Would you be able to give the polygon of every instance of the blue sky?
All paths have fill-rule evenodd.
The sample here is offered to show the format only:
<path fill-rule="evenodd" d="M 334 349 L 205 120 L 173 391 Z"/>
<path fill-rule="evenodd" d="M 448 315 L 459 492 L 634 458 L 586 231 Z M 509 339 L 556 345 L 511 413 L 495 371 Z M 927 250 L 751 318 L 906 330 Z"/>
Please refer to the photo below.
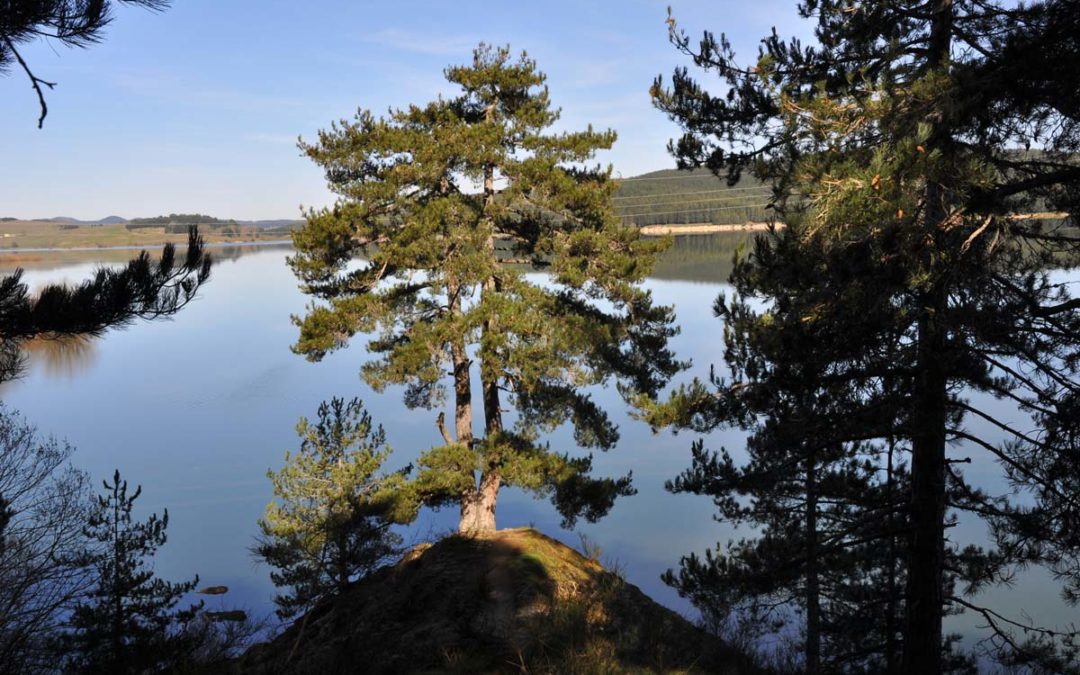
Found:
<path fill-rule="evenodd" d="M 601 157 L 625 177 L 673 165 L 664 145 L 678 129 L 650 105 L 647 91 L 653 77 L 685 62 L 666 41 L 666 3 L 648 0 L 476 2 L 317 0 L 178 0 L 162 14 L 121 7 L 103 43 L 82 51 L 44 42 L 25 48 L 24 55 L 40 77 L 60 83 L 48 96 L 49 114 L 43 130 L 36 129 L 37 101 L 20 71 L 0 77 L 0 142 L 4 159 L 0 173 L 0 216 L 98 218 L 113 214 L 129 217 L 193 211 L 240 219 L 299 217 L 299 206 L 319 206 L 332 201 L 317 167 L 299 155 L 295 142 L 362 107 L 379 112 L 454 91 L 441 77 L 445 65 L 467 62 L 476 43 L 485 41 L 527 51 L 548 75 L 553 102 L 563 109 L 563 128 L 611 127 L 620 134 L 615 148 Z M 754 55 L 757 41 L 776 25 L 783 35 L 807 30 L 795 16 L 795 0 L 674 0 L 671 4 L 680 24 L 694 36 L 704 29 L 727 33 L 741 55 Z"/>

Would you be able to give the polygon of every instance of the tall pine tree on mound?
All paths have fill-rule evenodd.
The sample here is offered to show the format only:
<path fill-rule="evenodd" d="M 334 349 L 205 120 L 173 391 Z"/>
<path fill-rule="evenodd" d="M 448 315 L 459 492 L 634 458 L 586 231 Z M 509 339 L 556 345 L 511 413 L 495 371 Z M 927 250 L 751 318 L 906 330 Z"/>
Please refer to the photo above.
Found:
<path fill-rule="evenodd" d="M 316 360 L 358 333 L 371 333 L 363 378 L 377 391 L 394 384 L 406 385 L 405 402 L 412 408 L 434 409 L 448 398 L 444 378 L 452 379 L 454 422 L 449 430 L 441 413 L 435 421 L 444 442 L 422 454 L 413 488 L 420 501 L 433 506 L 459 504 L 461 532 L 494 531 L 497 495 L 504 485 L 550 497 L 568 526 L 579 516 L 595 521 L 608 511 L 616 497 L 632 493 L 630 476 L 612 479 L 591 477 L 591 457 L 555 450 L 540 441 L 541 435 L 569 421 L 577 446 L 607 450 L 618 443 L 618 431 L 586 389 L 616 379 L 626 395 L 653 395 L 680 366 L 665 345 L 674 331 L 670 308 L 654 306 L 642 284 L 664 242 L 643 241 L 635 228 L 622 226 L 612 210 L 610 169 L 587 166 L 596 151 L 611 147 L 615 132 L 550 133 L 560 114 L 550 106 L 544 76 L 524 54 L 514 61 L 508 48 L 478 47 L 470 65 L 447 68 L 445 78 L 462 89 L 461 95 L 397 111 L 378 119 L 365 110 L 319 134 L 318 142 L 300 146 L 325 171 L 331 189 L 341 197 L 332 208 L 308 211 L 306 225 L 293 235 L 297 252 L 290 262 L 306 291 L 319 300 L 298 323 L 302 332 L 294 350 Z M 473 379 L 479 380 L 482 426 L 474 429 Z M 529 269 L 547 273 L 543 280 L 528 277 Z M 349 266 L 358 254 L 366 257 L 360 268 Z"/>
<path fill-rule="evenodd" d="M 1080 578 L 1079 504 L 1075 498 L 1080 470 L 1080 303 L 1060 269 L 1080 252 L 1076 215 L 1080 210 L 1080 15 L 1074 2 L 1049 0 L 1021 5 L 983 0 L 916 0 L 855 3 L 848 0 L 808 0 L 799 4 L 800 15 L 816 22 L 816 45 L 766 37 L 754 66 L 739 66 L 727 41 L 707 33 L 697 46 L 670 20 L 672 42 L 701 68 L 719 76 L 722 89 L 712 94 L 683 69 L 653 87 L 654 101 L 686 131 L 670 148 L 682 166 L 705 166 L 733 181 L 745 170 L 774 184 L 777 216 L 785 225 L 761 237 L 733 273 L 735 295 L 716 304 L 727 325 L 725 354 L 733 379 L 692 384 L 646 414 L 654 423 L 706 428 L 731 423 L 754 431 L 771 481 L 803 482 L 800 528 L 829 533 L 809 521 L 807 467 L 822 450 L 843 447 L 870 462 L 888 441 L 909 457 L 900 503 L 885 503 L 903 533 L 898 552 L 904 584 L 901 659 L 883 661 L 900 672 L 936 673 L 947 669 L 941 618 L 961 608 L 979 613 L 995 636 L 983 645 L 997 658 L 1062 670 L 1075 666 L 1075 635 L 1020 623 L 978 604 L 977 591 L 1009 580 L 1019 567 L 1043 565 L 1064 582 L 1066 600 L 1075 601 Z M 721 504 L 747 486 L 730 480 L 733 471 L 699 451 L 688 488 L 712 494 Z M 1011 491 L 993 495 L 966 480 L 959 464 L 982 452 L 1000 464 Z M 957 547 L 945 534 L 957 517 L 984 519 L 992 536 L 990 548 Z M 1019 423 L 994 414 L 1005 404 L 1016 409 Z M 852 496 L 843 498 L 864 517 L 874 513 Z M 683 578 L 700 585 L 711 579 L 701 574 Z M 888 527 L 866 534 L 884 542 Z"/>

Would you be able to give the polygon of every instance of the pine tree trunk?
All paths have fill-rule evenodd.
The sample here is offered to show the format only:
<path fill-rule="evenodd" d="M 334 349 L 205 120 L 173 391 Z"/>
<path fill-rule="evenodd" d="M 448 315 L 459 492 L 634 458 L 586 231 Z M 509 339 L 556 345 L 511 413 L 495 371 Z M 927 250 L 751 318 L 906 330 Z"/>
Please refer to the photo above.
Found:
<path fill-rule="evenodd" d="M 456 342 L 451 347 L 454 369 L 455 409 L 455 433 L 457 442 L 469 446 L 473 446 L 470 362 L 463 344 Z M 482 495 L 479 489 L 474 488 L 465 492 L 461 498 L 459 532 L 463 534 L 472 534 L 480 529 L 480 518 Z"/>
<path fill-rule="evenodd" d="M 455 437 L 457 443 L 468 446 L 472 445 L 472 411 L 470 362 L 464 345 L 461 340 L 455 340 L 451 348 L 452 355 L 455 399 Z"/>
<path fill-rule="evenodd" d="M 807 544 L 806 595 L 807 617 L 805 653 L 807 675 L 815 675 L 820 672 L 821 637 L 820 632 L 820 595 L 817 520 L 817 497 L 816 466 L 814 452 L 812 449 L 807 459 L 805 487 L 806 493 L 806 532 Z"/>
<path fill-rule="evenodd" d="M 947 376 L 943 359 L 946 337 L 940 322 L 947 305 L 947 292 L 941 281 L 924 296 L 918 327 L 917 368 L 912 419 L 911 516 L 911 542 L 906 593 L 907 611 L 902 662 L 902 672 L 931 675 L 942 671 L 942 640 L 944 551 L 946 414 L 947 408 Z M 928 65 L 931 70 L 947 67 L 950 53 L 953 10 L 952 0 L 940 0 L 932 19 Z M 941 185 L 930 180 L 925 189 L 924 236 L 934 241 L 945 215 Z M 929 142 L 936 147 L 944 147 L 949 135 L 939 112 L 930 115 L 932 130 Z M 934 250 L 932 244 L 924 262 L 933 273 Z"/>
<path fill-rule="evenodd" d="M 336 538 L 337 558 L 336 584 L 338 593 L 344 593 L 348 588 L 350 575 L 348 549 L 348 540 L 343 528 L 338 533 Z"/>
<path fill-rule="evenodd" d="M 501 477 L 498 471 L 489 471 L 482 476 L 479 489 L 472 492 L 467 499 L 462 501 L 461 518 L 458 529 L 461 534 L 478 535 L 495 532 L 496 528 L 495 514 L 498 492 L 501 486 Z"/>
<path fill-rule="evenodd" d="M 113 651 L 111 660 L 118 671 L 123 669 L 125 660 L 124 637 L 124 627 L 123 588 L 121 572 L 123 565 L 124 553 L 122 549 L 120 538 L 120 507 L 119 500 L 116 496 L 120 480 L 116 479 L 114 483 L 114 500 L 112 508 L 112 537 L 113 575 L 111 593 L 112 611 L 110 631 L 111 645 Z"/>
<path fill-rule="evenodd" d="M 469 504 L 469 531 L 474 534 L 496 531 L 495 513 L 498 493 L 501 486 L 500 453 L 498 435 L 503 431 L 497 373 L 491 364 L 481 364 L 482 396 L 485 420 L 485 446 L 484 469 L 480 479 L 479 488 Z M 497 292 L 497 281 L 492 277 L 487 280 L 483 290 L 484 294 Z M 490 318 L 484 324 L 483 331 L 485 335 L 497 329 L 496 319 Z"/>
<path fill-rule="evenodd" d="M 455 406 L 455 441 L 470 448 L 473 444 L 472 419 L 471 363 L 463 339 L 458 338 L 451 343 L 451 356 L 453 367 Z M 477 529 L 479 506 L 481 500 L 480 491 L 474 488 L 461 495 L 459 533 L 470 534 Z M 456 284 L 450 283 L 447 290 L 450 300 L 450 312 L 456 314 L 460 314 L 460 288 Z"/>
<path fill-rule="evenodd" d="M 902 665 L 903 672 L 941 673 L 944 553 L 946 377 L 939 357 L 944 346 L 936 315 L 945 306 L 938 292 L 919 322 L 919 359 L 913 422 L 911 483 L 912 487 L 910 510 L 912 531 L 907 586 L 907 616 Z"/>
<path fill-rule="evenodd" d="M 498 494 L 501 484 L 501 477 L 499 451 L 498 445 L 489 442 L 502 431 L 502 425 L 499 392 L 496 379 L 482 376 L 485 431 L 488 442 L 485 449 L 484 468 L 479 483 L 479 488 L 469 494 L 462 501 L 461 519 L 458 531 L 472 535 L 494 532 L 496 528 L 495 514 Z"/>
<path fill-rule="evenodd" d="M 886 506 L 888 510 L 887 527 L 889 533 L 885 630 L 886 672 L 890 675 L 898 673 L 897 624 L 897 604 L 898 599 L 897 584 L 897 540 L 895 518 L 895 481 L 894 468 L 895 440 L 891 435 L 888 441 L 886 498 Z"/>

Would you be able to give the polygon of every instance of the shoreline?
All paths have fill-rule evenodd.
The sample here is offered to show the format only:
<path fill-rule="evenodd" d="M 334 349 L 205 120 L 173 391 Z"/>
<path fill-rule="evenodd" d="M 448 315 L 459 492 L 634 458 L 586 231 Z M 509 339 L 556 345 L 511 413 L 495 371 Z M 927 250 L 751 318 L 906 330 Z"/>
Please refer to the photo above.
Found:
<path fill-rule="evenodd" d="M 770 226 L 769 222 L 749 221 L 741 224 L 716 224 L 652 225 L 640 226 L 640 231 L 643 236 L 690 235 L 766 231 Z M 1070 213 L 1060 212 L 1036 212 L 1034 213 L 1010 214 L 1008 218 L 1015 221 L 1032 220 L 1061 220 L 1069 217 Z M 775 226 L 779 228 L 784 227 L 783 223 L 775 222 Z"/>
<path fill-rule="evenodd" d="M 115 251 L 141 251 L 156 247 L 162 247 L 170 243 L 174 244 L 177 248 L 186 248 L 186 242 L 172 242 L 165 241 L 157 243 L 150 242 L 143 244 L 134 245 L 100 246 L 51 247 L 0 248 L 0 255 L 17 255 L 27 253 L 53 253 L 76 252 Z M 204 247 L 209 248 L 242 247 L 253 247 L 292 244 L 292 239 L 281 239 L 279 240 L 226 242 L 205 242 Z"/>
<path fill-rule="evenodd" d="M 698 224 L 676 225 L 647 225 L 640 228 L 641 234 L 645 236 L 690 235 L 747 232 L 758 232 L 767 230 L 771 223 L 749 221 L 741 224 Z M 777 223 L 778 227 L 783 225 Z"/>

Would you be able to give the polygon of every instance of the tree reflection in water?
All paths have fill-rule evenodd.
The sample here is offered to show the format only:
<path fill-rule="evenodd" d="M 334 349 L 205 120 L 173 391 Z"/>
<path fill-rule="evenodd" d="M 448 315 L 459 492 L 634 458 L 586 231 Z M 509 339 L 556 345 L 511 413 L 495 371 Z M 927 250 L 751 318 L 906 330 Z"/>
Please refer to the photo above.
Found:
<path fill-rule="evenodd" d="M 98 339 L 80 334 L 80 336 L 41 337 L 22 344 L 30 367 L 41 366 L 49 377 L 70 379 L 86 371 L 98 359 Z"/>

